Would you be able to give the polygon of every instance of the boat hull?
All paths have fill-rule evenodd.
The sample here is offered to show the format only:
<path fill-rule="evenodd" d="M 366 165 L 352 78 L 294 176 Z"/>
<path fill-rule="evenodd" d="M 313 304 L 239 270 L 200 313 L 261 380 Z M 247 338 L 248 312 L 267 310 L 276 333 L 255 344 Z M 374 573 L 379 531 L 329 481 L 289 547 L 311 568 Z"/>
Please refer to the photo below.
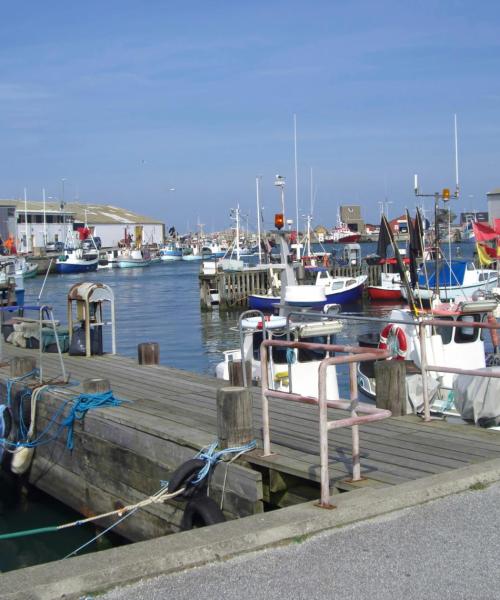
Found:
<path fill-rule="evenodd" d="M 120 258 L 117 262 L 118 269 L 119 268 L 126 268 L 145 267 L 150 266 L 151 262 L 150 260 L 146 260 L 136 259 L 138 260 L 130 259 L 126 259 L 120 260 Z"/>
<path fill-rule="evenodd" d="M 281 298 L 275 296 L 261 295 L 255 294 L 257 295 L 250 295 L 248 298 L 249 308 L 253 310 L 272 311 L 274 306 L 280 303 Z"/>
<path fill-rule="evenodd" d="M 326 297 L 326 303 L 347 304 L 354 303 L 361 299 L 362 295 L 363 287 L 362 283 L 350 289 L 335 291 L 336 292 L 325 293 Z"/>
<path fill-rule="evenodd" d="M 183 258 L 182 254 L 161 254 L 160 257 L 162 261 L 178 261 L 183 259 Z"/>
<path fill-rule="evenodd" d="M 402 299 L 401 288 L 391 289 L 380 286 L 369 286 L 366 288 L 369 297 L 371 300 L 388 301 L 397 301 Z"/>
<path fill-rule="evenodd" d="M 98 262 L 97 258 L 96 260 L 77 262 L 79 263 L 71 262 L 66 262 L 62 261 L 56 263 L 55 269 L 57 273 L 67 274 L 68 273 L 79 273 L 95 271 L 97 270 Z"/>

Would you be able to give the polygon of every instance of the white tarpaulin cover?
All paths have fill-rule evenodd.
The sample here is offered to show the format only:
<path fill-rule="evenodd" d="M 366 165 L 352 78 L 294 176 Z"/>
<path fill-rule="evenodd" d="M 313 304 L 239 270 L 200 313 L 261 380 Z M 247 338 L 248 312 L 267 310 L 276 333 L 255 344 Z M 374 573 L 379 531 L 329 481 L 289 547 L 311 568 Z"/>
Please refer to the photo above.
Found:
<path fill-rule="evenodd" d="M 457 410 L 461 415 L 464 420 L 474 421 L 477 424 L 483 427 L 490 427 L 500 425 L 500 379 L 496 378 L 474 376 L 468 375 L 459 375 L 455 380 L 453 384 L 455 406 Z M 480 370 L 486 372 L 500 372 L 500 367 L 488 367 Z"/>

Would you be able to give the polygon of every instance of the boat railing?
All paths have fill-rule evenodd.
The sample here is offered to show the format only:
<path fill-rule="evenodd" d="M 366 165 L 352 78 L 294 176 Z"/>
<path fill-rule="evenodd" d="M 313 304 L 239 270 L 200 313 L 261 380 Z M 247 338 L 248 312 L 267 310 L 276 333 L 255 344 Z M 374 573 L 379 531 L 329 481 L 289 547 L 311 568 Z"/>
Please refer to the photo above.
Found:
<path fill-rule="evenodd" d="M 388 358 L 391 354 L 387 350 L 371 349 L 333 344 L 324 344 L 299 341 L 289 341 L 265 339 L 260 346 L 261 368 L 261 386 L 264 456 L 272 455 L 270 437 L 269 400 L 273 398 L 319 406 L 320 440 L 320 471 L 321 495 L 319 506 L 331 509 L 330 496 L 329 453 L 328 448 L 328 431 L 344 427 L 351 427 L 352 435 L 352 482 L 361 481 L 360 453 L 359 448 L 359 425 L 382 420 L 390 417 L 392 413 L 388 410 L 380 409 L 373 405 L 359 402 L 356 369 L 356 363 Z M 268 363 L 268 348 L 275 346 L 295 349 L 318 350 L 343 354 L 334 356 L 328 356 L 320 362 L 318 373 L 318 397 L 306 396 L 290 392 L 274 390 L 269 386 Z M 342 364 L 349 364 L 350 400 L 337 399 L 333 400 L 327 398 L 327 367 Z M 349 417 L 328 421 L 328 407 L 351 412 Z M 357 415 L 364 412 L 363 416 Z"/>
<path fill-rule="evenodd" d="M 422 377 L 422 390 L 424 406 L 424 421 L 427 422 L 431 421 L 430 408 L 430 397 L 426 375 L 429 372 L 448 373 L 460 375 L 466 375 L 493 378 L 500 378 L 500 369 L 496 371 L 480 369 L 464 369 L 462 368 L 428 364 L 427 359 L 427 350 L 425 342 L 425 327 L 447 327 L 470 328 L 494 330 L 499 330 L 500 326 L 499 322 L 480 322 L 460 321 L 456 320 L 450 321 L 442 319 L 427 319 L 417 323 L 419 334 L 421 353 L 420 357 Z"/>

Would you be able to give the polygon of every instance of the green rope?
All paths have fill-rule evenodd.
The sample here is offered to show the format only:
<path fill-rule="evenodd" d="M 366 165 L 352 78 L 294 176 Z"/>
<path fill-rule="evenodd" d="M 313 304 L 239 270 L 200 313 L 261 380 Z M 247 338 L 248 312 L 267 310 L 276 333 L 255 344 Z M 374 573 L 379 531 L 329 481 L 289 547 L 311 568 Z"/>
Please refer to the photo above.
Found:
<path fill-rule="evenodd" d="M 0 540 L 12 539 L 26 536 L 31 535 L 35 535 L 45 533 L 54 532 L 64 527 L 60 526 L 50 526 L 39 528 L 8 533 L 0 534 Z"/>

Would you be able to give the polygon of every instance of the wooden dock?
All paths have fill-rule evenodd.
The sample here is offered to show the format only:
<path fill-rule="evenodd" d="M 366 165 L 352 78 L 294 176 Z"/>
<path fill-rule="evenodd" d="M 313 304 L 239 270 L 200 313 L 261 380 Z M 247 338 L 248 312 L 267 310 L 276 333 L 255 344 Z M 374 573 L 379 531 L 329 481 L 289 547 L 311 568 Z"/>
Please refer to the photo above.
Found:
<path fill-rule="evenodd" d="M 139 366 L 130 358 L 109 355 L 100 357 L 65 357 L 66 368 L 77 381 L 99 376 L 109 379 L 115 395 L 127 401 L 119 407 L 90 410 L 83 422 L 76 423 L 74 451 L 66 449 L 64 437 L 53 443 L 37 448 L 29 477 L 31 483 L 85 515 L 100 513 L 139 501 L 158 490 L 161 484 L 178 465 L 193 457 L 195 452 L 216 439 L 216 392 L 224 383 L 213 378 L 162 366 Z M 364 481 L 356 484 L 349 482 L 351 467 L 351 429 L 336 430 L 330 434 L 330 473 L 334 492 L 345 492 L 360 486 L 389 486 L 454 469 L 500 456 L 500 434 L 473 427 L 436 422 L 425 424 L 418 417 L 408 416 L 388 420 L 360 427 L 361 468 Z M 217 467 L 210 489 L 210 495 L 218 500 L 224 488 L 224 511 L 230 519 L 319 497 L 319 451 L 317 407 L 276 400 L 271 402 L 271 438 L 274 456 L 263 458 L 259 449 L 245 455 L 230 465 Z M 173 502 L 165 505 L 152 505 L 138 512 L 118 526 L 117 532 L 132 540 L 146 539 L 178 530 L 183 504 Z M 43 394 L 37 414 L 37 431 L 41 431 L 65 397 L 51 392 Z M 261 443 L 260 389 L 252 387 L 255 437 Z M 58 355 L 43 354 L 44 378 L 59 376 Z M 3 359 L 15 356 L 37 356 L 38 352 L 6 346 Z M 0 376 L 4 381 L 9 375 L 8 367 L 2 367 Z M 340 411 L 332 411 L 332 419 L 345 415 Z"/>
<path fill-rule="evenodd" d="M 248 306 L 248 297 L 253 294 L 265 294 L 271 286 L 271 280 L 269 266 L 229 272 L 219 271 L 208 274 L 201 272 L 199 276 L 200 296 L 200 305 L 203 310 L 210 310 L 214 307 L 210 299 L 214 291 L 219 295 L 219 310 L 229 310 L 240 309 Z M 334 265 L 330 270 L 333 277 L 356 277 L 363 274 L 367 275 L 366 285 L 379 285 L 382 269 L 380 265 L 365 265 L 359 266 L 344 266 Z M 280 269 L 276 267 L 274 271 L 278 274 Z M 393 265 L 388 265 L 389 269 L 393 269 Z"/>

